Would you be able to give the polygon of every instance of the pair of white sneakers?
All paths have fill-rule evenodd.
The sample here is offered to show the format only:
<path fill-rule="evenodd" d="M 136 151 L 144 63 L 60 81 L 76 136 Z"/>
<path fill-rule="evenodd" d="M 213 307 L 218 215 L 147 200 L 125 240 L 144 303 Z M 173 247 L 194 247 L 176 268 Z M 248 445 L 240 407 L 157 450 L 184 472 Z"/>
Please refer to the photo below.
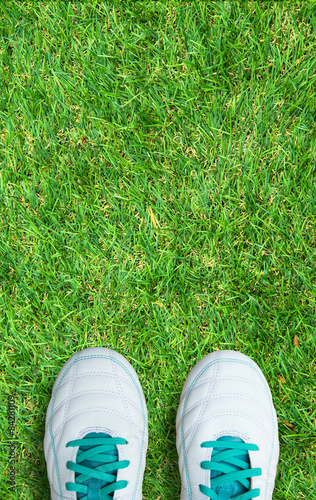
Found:
<path fill-rule="evenodd" d="M 96 347 L 77 352 L 63 366 L 55 382 L 47 412 L 44 448 L 52 500 L 142 500 L 142 485 L 148 441 L 148 417 L 146 403 L 140 383 L 135 370 L 123 356 L 113 350 Z M 203 357 L 191 370 L 184 384 L 176 419 L 176 441 L 181 479 L 181 500 L 246 500 L 250 499 L 271 500 L 274 486 L 279 450 L 277 419 L 269 387 L 259 367 L 248 357 L 236 351 L 216 351 Z"/>

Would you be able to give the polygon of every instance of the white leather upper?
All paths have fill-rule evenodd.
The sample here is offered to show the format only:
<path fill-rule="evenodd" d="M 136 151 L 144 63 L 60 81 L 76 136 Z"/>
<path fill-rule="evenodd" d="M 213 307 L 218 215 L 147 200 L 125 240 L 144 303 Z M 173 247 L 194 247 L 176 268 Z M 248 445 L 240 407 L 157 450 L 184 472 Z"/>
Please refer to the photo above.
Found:
<path fill-rule="evenodd" d="M 117 471 L 117 480 L 127 480 L 129 485 L 114 493 L 114 500 L 142 500 L 142 484 L 148 440 L 148 422 L 146 402 L 136 373 L 128 361 L 120 354 L 112 350 L 104 348 L 88 348 L 73 355 L 62 368 L 55 382 L 47 412 L 44 448 L 52 500 L 76 500 L 76 492 L 67 491 L 65 486 L 66 482 L 74 482 L 74 472 L 69 470 L 66 466 L 67 461 L 75 462 L 78 447 L 65 447 L 69 441 L 82 438 L 90 432 L 103 432 L 112 436 L 124 438 L 129 442 L 125 445 L 117 445 L 119 460 L 130 460 L 130 465 L 126 468 Z"/>
<path fill-rule="evenodd" d="M 177 428 L 177 447 L 181 480 L 181 500 L 206 500 L 207 496 L 201 493 L 199 487 L 200 483 L 211 488 L 210 471 L 201 469 L 200 463 L 211 459 L 212 448 L 201 448 L 201 442 L 216 440 L 223 435 L 236 436 L 246 442 L 256 444 L 260 451 L 249 451 L 251 468 L 262 468 L 262 475 L 251 479 L 252 489 L 260 488 L 259 500 L 271 500 L 274 486 L 279 450 L 277 420 L 269 387 L 258 365 L 248 357 L 236 351 L 216 351 L 202 358 L 191 370 L 184 385 L 177 414 L 176 424 Z"/>

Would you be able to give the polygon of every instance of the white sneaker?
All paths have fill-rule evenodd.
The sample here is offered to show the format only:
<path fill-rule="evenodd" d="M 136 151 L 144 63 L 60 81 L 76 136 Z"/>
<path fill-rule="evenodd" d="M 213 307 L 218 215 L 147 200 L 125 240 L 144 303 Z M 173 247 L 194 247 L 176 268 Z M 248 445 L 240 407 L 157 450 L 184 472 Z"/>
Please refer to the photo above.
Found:
<path fill-rule="evenodd" d="M 182 392 L 176 420 L 177 436 L 177 447 L 181 480 L 181 500 L 246 500 L 250 499 L 271 500 L 275 480 L 279 451 L 278 431 L 276 413 L 273 405 L 271 393 L 263 374 L 255 362 L 245 355 L 235 351 L 217 351 L 205 356 L 193 368 L 186 379 Z"/>
<path fill-rule="evenodd" d="M 142 500 L 142 484 L 148 440 L 148 422 L 146 402 L 135 370 L 123 356 L 110 349 L 97 347 L 86 349 L 73 355 L 62 368 L 55 382 L 47 412 L 44 448 L 52 500 Z"/>

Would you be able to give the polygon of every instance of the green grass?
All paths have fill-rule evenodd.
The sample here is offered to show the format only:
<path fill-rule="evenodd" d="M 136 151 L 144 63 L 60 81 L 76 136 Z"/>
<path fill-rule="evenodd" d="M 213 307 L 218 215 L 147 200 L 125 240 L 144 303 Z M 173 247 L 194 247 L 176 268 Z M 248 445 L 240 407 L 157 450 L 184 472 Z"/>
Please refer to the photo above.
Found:
<path fill-rule="evenodd" d="M 311 498 L 315 482 L 315 422 L 316 162 L 315 114 L 316 110 L 316 7 L 314 2 L 101 2 L 9 2 L 1 2 L 0 95 L 0 213 L 1 443 L 0 455 L 2 496 L 7 499 L 50 500 L 43 449 L 44 420 L 54 380 L 61 366 L 76 351 L 89 346 L 108 346 L 126 356 L 139 375 L 149 409 L 149 445 L 144 482 L 144 499 L 178 500 L 180 484 L 175 443 L 175 418 L 182 386 L 189 371 L 200 358 L 215 349 L 236 349 L 250 356 L 261 366 L 271 388 L 278 416 L 281 450 L 274 500 Z M 6 396 L 16 391 L 16 489 L 9 492 L 9 430 Z"/>

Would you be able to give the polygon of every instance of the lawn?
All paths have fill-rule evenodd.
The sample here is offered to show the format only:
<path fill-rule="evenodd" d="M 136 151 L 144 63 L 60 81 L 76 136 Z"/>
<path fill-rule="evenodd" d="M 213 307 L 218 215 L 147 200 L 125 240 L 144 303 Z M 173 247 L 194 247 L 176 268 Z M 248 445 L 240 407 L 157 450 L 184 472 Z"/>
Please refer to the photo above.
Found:
<path fill-rule="evenodd" d="M 315 482 L 316 335 L 315 330 L 316 280 L 316 6 L 314 2 L 97 2 L 7 2 L 0 4 L 0 229 L 1 431 L 0 466 L 1 496 L 7 500 L 50 500 L 43 448 L 44 420 L 54 380 L 63 364 L 74 352 L 89 346 L 108 346 L 126 356 L 138 373 L 149 410 L 149 444 L 143 489 L 145 500 L 179 500 L 180 484 L 175 443 L 175 418 L 182 386 L 190 369 L 203 356 L 216 349 L 236 349 L 257 361 L 270 385 L 279 421 L 280 459 L 273 500 L 297 500 L 311 498 Z M 15 460 L 15 488 L 9 490 L 13 456 Z M 15 398 L 14 423 L 7 412 L 14 409 L 8 397 Z"/>

